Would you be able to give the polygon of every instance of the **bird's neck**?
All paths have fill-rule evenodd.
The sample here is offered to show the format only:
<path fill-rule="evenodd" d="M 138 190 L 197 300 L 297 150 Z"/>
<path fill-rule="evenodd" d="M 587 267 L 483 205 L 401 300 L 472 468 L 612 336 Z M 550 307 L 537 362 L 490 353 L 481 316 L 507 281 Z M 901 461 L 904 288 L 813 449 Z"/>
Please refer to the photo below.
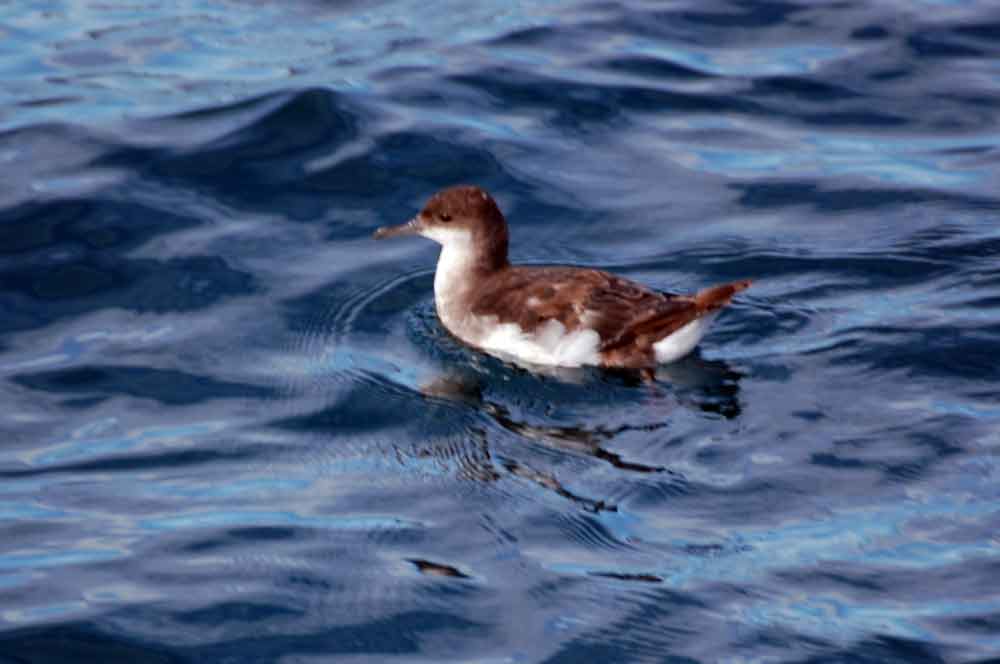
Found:
<path fill-rule="evenodd" d="M 470 299 L 475 290 L 476 284 L 507 265 L 506 255 L 501 256 L 491 255 L 481 243 L 475 243 L 471 237 L 455 238 L 443 244 L 438 260 L 435 273 L 434 288 L 436 307 L 442 318 L 453 319 L 468 309 Z"/>

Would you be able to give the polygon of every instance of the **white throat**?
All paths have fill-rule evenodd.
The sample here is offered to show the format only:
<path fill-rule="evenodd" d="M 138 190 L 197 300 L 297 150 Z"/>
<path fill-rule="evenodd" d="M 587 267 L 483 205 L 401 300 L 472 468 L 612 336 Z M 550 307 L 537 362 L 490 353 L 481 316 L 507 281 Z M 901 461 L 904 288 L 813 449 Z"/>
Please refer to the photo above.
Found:
<path fill-rule="evenodd" d="M 446 326 L 450 327 L 462 317 L 465 304 L 464 298 L 470 285 L 471 275 L 475 267 L 476 252 L 474 251 L 471 233 L 466 229 L 434 227 L 423 231 L 421 235 L 439 242 L 442 246 L 435 273 L 434 288 L 436 308 Z"/>

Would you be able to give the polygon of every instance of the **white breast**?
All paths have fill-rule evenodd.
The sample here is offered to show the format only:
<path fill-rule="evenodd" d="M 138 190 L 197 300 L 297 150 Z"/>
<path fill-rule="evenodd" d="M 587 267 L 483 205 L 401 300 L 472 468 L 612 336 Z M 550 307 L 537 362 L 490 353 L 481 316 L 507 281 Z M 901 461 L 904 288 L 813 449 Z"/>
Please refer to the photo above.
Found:
<path fill-rule="evenodd" d="M 463 326 L 462 322 L 467 316 L 465 299 L 475 256 L 470 233 L 463 229 L 451 229 L 439 227 L 434 227 L 423 231 L 423 235 L 440 243 L 442 246 L 435 272 L 434 287 L 436 309 L 445 326 L 459 337 L 471 342 L 457 329 Z"/>

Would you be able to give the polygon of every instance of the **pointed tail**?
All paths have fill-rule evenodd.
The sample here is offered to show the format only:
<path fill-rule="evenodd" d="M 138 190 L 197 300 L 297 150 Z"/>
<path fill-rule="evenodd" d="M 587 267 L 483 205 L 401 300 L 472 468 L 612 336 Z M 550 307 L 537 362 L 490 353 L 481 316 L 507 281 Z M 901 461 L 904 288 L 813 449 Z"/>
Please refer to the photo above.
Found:
<path fill-rule="evenodd" d="M 720 308 L 728 304 L 734 295 L 748 288 L 753 281 L 748 279 L 705 288 L 694 295 L 695 302 L 699 311 L 706 313 Z"/>

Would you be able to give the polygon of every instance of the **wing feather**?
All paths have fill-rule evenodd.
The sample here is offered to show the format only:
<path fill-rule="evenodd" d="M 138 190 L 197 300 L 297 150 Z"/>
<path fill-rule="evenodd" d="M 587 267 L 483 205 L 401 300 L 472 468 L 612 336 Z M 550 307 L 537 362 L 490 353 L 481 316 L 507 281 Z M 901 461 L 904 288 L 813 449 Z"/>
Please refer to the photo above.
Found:
<path fill-rule="evenodd" d="M 749 286 L 749 281 L 735 282 L 705 289 L 693 296 L 678 295 L 652 290 L 634 282 L 596 269 L 564 267 L 528 267 L 511 267 L 492 279 L 472 303 L 473 313 L 496 315 L 501 323 L 514 322 L 528 333 L 549 320 L 557 320 L 569 331 L 584 327 L 596 330 L 601 338 L 600 351 L 606 352 L 633 346 L 639 349 L 648 348 L 654 343 L 699 317 L 728 303 L 734 294 Z"/>

